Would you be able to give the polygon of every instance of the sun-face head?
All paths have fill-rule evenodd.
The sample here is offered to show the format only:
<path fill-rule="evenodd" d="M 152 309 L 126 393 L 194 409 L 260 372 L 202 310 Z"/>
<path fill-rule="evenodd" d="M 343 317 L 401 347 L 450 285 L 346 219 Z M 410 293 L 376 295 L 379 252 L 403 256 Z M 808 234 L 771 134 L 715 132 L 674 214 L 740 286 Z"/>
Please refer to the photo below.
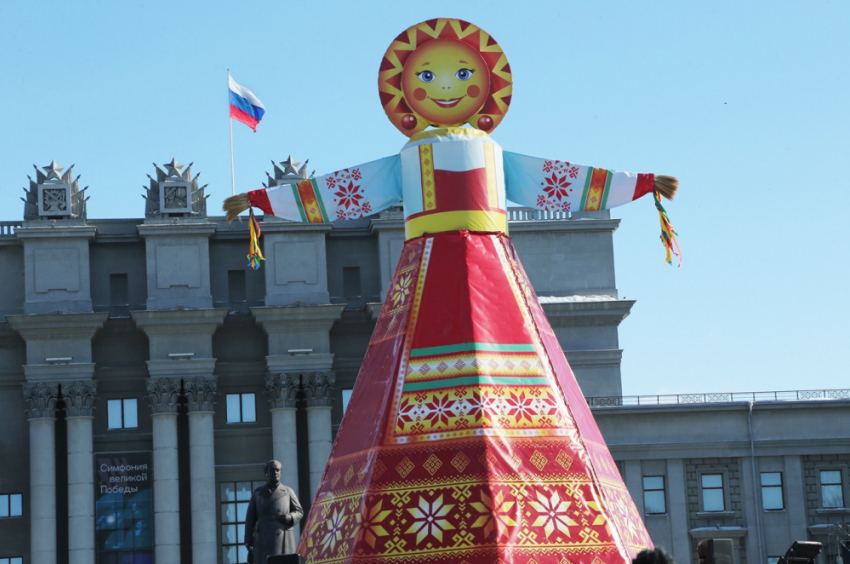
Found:
<path fill-rule="evenodd" d="M 497 42 L 483 30 L 465 21 L 449 18 L 440 18 L 420 23 L 409 28 L 394 40 L 384 56 L 379 73 L 379 91 L 385 111 L 393 124 L 405 135 L 412 136 L 429 126 L 442 127 L 458 126 L 467 123 L 473 127 L 488 132 L 496 127 L 507 111 L 512 92 L 512 78 L 509 64 Z"/>
<path fill-rule="evenodd" d="M 406 101 L 411 109 L 433 125 L 449 126 L 462 124 L 479 111 L 486 101 L 490 89 L 489 70 L 480 54 L 462 41 L 448 39 L 437 39 L 424 44 L 407 59 L 402 74 L 402 87 Z"/>

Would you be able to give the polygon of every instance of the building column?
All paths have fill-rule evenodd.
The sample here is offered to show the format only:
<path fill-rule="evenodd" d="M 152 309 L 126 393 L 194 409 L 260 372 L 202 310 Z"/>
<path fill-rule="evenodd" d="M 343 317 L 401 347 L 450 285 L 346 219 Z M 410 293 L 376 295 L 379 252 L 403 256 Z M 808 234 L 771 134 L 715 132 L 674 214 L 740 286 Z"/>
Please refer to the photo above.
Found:
<path fill-rule="evenodd" d="M 269 402 L 271 406 L 272 426 L 273 458 L 282 464 L 281 482 L 289 486 L 299 495 L 298 478 L 298 460 L 296 422 L 296 399 L 300 384 L 300 375 L 281 373 L 276 375 L 268 374 L 265 380 L 267 390 L 270 396 Z"/>
<path fill-rule="evenodd" d="M 56 472 L 55 449 L 55 408 L 59 391 L 57 383 L 40 382 L 32 385 L 24 385 L 23 391 L 29 425 L 30 441 L 29 447 L 30 489 L 30 563 L 35 564 L 56 564 L 57 558 L 56 511 L 56 489 L 55 478 Z"/>
<path fill-rule="evenodd" d="M 672 546 L 668 547 L 678 562 L 685 563 L 693 561 L 691 552 L 689 532 L 690 526 L 687 504 L 688 492 L 687 479 L 683 459 L 667 459 L 667 482 L 669 498 L 668 509 Z"/>
<path fill-rule="evenodd" d="M 196 377 L 185 381 L 185 391 L 188 402 L 191 498 L 192 522 L 192 556 L 194 564 L 205 564 L 217 562 L 216 505 L 215 462 L 214 447 L 214 409 L 217 387 L 215 377 Z"/>
<path fill-rule="evenodd" d="M 311 499 L 314 499 L 331 452 L 332 444 L 332 423 L 331 412 L 335 389 L 335 376 L 333 372 L 316 372 L 302 375 L 302 386 L 306 396 L 308 427 L 308 453 L 309 459 L 310 493 Z"/>
<path fill-rule="evenodd" d="M 789 522 L 790 539 L 808 539 L 808 534 L 805 495 L 805 474 L 801 455 L 785 455 L 784 460 L 784 476 L 787 495 L 787 513 Z"/>
<path fill-rule="evenodd" d="M 167 564 L 180 562 L 179 483 L 178 479 L 177 428 L 177 400 L 180 393 L 180 379 L 158 377 L 147 379 L 147 393 L 151 403 L 153 436 L 154 514 L 155 562 Z"/>
<path fill-rule="evenodd" d="M 281 373 L 275 375 L 269 374 L 265 379 L 266 387 L 270 397 L 269 402 L 271 406 L 272 428 L 273 458 L 281 463 L 282 468 L 281 477 L 281 482 L 292 489 L 303 505 L 305 500 L 301 500 L 299 486 L 298 458 L 296 423 L 296 400 L 301 380 L 300 375 L 294 374 Z M 300 522 L 293 527 L 297 543 L 300 537 Z"/>
<path fill-rule="evenodd" d="M 76 381 L 62 387 L 62 393 L 65 404 L 67 428 L 68 470 L 68 488 L 69 564 L 89 564 L 95 561 L 95 514 L 92 423 L 94 402 L 96 398 L 96 382 L 90 381 Z"/>

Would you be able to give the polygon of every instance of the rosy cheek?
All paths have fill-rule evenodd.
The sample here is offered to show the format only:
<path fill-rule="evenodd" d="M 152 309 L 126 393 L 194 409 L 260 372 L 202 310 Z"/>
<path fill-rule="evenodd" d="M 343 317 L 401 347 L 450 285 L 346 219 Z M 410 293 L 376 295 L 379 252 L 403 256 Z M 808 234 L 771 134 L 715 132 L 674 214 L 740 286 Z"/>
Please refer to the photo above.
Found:
<path fill-rule="evenodd" d="M 422 88 L 418 88 L 414 90 L 413 95 L 416 100 L 420 101 L 424 100 L 427 96 L 426 90 Z"/>
<path fill-rule="evenodd" d="M 476 98 L 480 95 L 481 91 L 480 87 L 477 85 L 473 84 L 468 87 L 467 91 L 467 95 L 472 98 Z"/>

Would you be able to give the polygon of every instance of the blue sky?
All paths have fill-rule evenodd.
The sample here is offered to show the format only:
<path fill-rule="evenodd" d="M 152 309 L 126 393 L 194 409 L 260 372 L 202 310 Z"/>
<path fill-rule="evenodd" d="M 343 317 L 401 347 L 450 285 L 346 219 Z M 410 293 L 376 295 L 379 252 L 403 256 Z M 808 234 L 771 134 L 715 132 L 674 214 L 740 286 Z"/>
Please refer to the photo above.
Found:
<path fill-rule="evenodd" d="M 624 394 L 850 388 L 847 377 L 850 307 L 840 294 L 850 286 L 846 232 L 850 184 L 843 174 L 850 147 L 850 33 L 850 4 L 843 2 L 475 2 L 248 2 L 82 1 L 63 3 L 38 0 L 0 5 L 0 73 L 7 101 L 0 144 L 0 221 L 21 220 L 23 190 L 34 164 L 74 165 L 91 198 L 87 207 L 90 218 L 143 217 L 142 188 L 155 163 L 192 162 L 208 187 L 211 211 L 231 192 L 225 69 L 262 99 L 268 111 L 256 134 L 241 124 L 234 124 L 237 191 L 258 188 L 274 160 L 310 158 L 310 170 L 324 173 L 396 153 L 406 140 L 383 115 L 376 88 L 378 64 L 391 39 L 410 25 L 438 16 L 459 17 L 480 25 L 498 40 L 511 62 L 515 87 L 510 111 L 493 136 L 506 150 L 623 170 L 675 175 L 681 180 L 680 196 L 667 206 L 685 254 L 681 269 L 664 265 L 656 214 L 648 198 L 613 211 L 622 222 L 614 240 L 619 295 L 638 302 L 620 328 Z"/>

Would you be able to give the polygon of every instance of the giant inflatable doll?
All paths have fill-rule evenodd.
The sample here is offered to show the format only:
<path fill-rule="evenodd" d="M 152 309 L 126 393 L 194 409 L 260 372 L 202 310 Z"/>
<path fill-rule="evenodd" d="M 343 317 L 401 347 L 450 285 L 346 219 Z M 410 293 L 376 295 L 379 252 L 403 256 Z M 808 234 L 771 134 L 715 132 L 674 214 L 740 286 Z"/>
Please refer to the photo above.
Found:
<path fill-rule="evenodd" d="M 250 206 L 289 220 L 312 223 L 366 217 L 403 200 L 406 241 L 298 548 L 308 563 L 622 564 L 652 543 L 507 235 L 506 202 L 560 212 L 605 210 L 650 194 L 657 199 L 667 251 L 676 243 L 659 199 L 674 194 L 676 179 L 578 165 L 565 160 L 534 158 L 504 151 L 488 134 L 502 121 L 511 100 L 511 67 L 497 42 L 482 29 L 459 19 L 439 18 L 412 26 L 393 41 L 380 64 L 379 82 L 380 99 L 393 125 L 410 138 L 398 155 L 288 185 L 236 195 L 225 202 L 229 220 Z"/>

